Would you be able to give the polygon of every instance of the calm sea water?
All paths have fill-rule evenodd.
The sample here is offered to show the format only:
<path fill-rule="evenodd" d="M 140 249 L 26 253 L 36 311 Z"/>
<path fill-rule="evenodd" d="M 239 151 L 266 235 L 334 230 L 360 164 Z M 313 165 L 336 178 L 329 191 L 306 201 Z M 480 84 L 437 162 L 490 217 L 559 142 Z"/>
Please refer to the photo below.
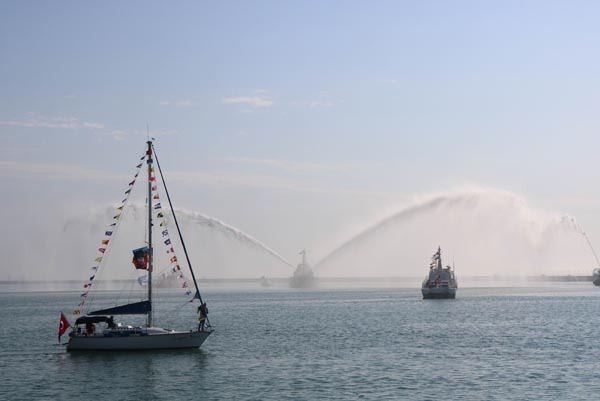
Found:
<path fill-rule="evenodd" d="M 600 351 L 598 331 L 600 319 L 600 290 L 589 283 L 571 283 L 512 288 L 461 288 L 455 301 L 423 301 L 417 289 L 408 288 L 291 290 L 217 290 L 205 292 L 216 331 L 199 350 L 148 352 L 67 353 L 63 347 L 57 345 L 56 330 L 59 310 L 69 311 L 77 300 L 77 293 L 0 293 L 0 400 L 103 398 L 155 400 L 172 399 L 308 399 L 316 399 L 507 400 L 598 400 L 600 387 Z M 179 294 L 164 294 L 155 319 L 168 326 L 188 329 L 193 323 L 193 312 Z"/>

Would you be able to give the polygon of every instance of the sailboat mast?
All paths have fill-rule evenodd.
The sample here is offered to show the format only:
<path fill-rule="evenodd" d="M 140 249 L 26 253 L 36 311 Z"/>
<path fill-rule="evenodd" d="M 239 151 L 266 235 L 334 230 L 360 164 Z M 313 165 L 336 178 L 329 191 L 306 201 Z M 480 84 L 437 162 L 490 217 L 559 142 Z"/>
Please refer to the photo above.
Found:
<path fill-rule="evenodd" d="M 148 300 L 150 304 L 150 309 L 147 316 L 147 326 L 152 327 L 152 282 L 153 260 L 152 233 L 152 179 L 152 143 L 149 139 L 147 143 L 148 146 L 147 151 L 147 160 L 148 188 L 147 196 L 148 218 L 148 268 L 147 272 L 148 278 Z"/>

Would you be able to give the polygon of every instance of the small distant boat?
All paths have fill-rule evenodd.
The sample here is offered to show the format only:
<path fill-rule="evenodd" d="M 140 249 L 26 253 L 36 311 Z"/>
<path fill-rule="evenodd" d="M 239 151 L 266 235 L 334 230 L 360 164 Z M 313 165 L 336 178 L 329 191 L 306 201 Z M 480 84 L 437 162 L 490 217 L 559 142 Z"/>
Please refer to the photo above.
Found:
<path fill-rule="evenodd" d="M 265 276 L 262 276 L 260 279 L 260 283 L 262 287 L 271 287 L 272 285 L 271 281 Z"/>
<path fill-rule="evenodd" d="M 306 261 L 306 250 L 303 249 L 299 254 L 303 257 L 300 264 L 298 264 L 290 281 L 290 287 L 295 288 L 307 288 L 314 287 L 316 283 L 313 271 L 309 264 Z"/>
<path fill-rule="evenodd" d="M 423 299 L 455 299 L 457 288 L 457 283 L 454 272 L 454 268 L 449 266 L 443 267 L 441 256 L 441 249 L 439 246 L 437 252 L 432 256 L 432 260 L 430 264 L 430 270 L 422 285 L 422 291 Z"/>
<path fill-rule="evenodd" d="M 72 313 L 77 316 L 69 336 L 67 351 L 85 350 L 89 351 L 108 350 L 143 350 L 166 349 L 197 348 L 204 342 L 213 331 L 207 317 L 208 311 L 200 293 L 177 220 L 152 141 L 148 140 L 146 153 L 140 160 L 133 180 L 125 193 L 125 198 L 117 209 L 116 214 L 103 239 L 91 275 L 85 284 L 78 307 Z M 80 316 L 86 304 L 87 297 L 100 268 L 104 266 L 102 262 L 106 252 L 110 252 L 110 243 L 120 224 L 120 218 L 144 161 L 147 165 L 146 197 L 148 210 L 145 247 L 133 250 L 133 264 L 136 269 L 145 271 L 145 275 L 138 278 L 139 284 L 147 287 L 147 292 L 141 301 L 97 310 L 88 310 L 86 314 Z M 153 316 L 153 288 L 152 275 L 154 267 L 154 253 L 153 232 L 159 228 L 160 242 L 164 243 L 172 271 L 180 281 L 180 287 L 184 289 L 190 303 L 198 300 L 200 304 L 197 309 L 199 322 L 197 330 L 175 330 L 155 327 Z M 174 245 L 171 241 L 167 224 L 159 198 L 153 159 L 155 159 L 172 215 L 193 281 L 195 293 L 189 287 L 175 255 Z M 146 315 L 146 326 L 134 326 L 115 322 L 115 315 Z M 59 338 L 70 325 L 62 313 L 59 329 Z M 153 224 L 153 220 L 157 220 L 157 224 Z"/>
<path fill-rule="evenodd" d="M 600 286 L 600 268 L 595 268 L 593 271 L 592 277 L 592 281 L 595 286 Z"/>

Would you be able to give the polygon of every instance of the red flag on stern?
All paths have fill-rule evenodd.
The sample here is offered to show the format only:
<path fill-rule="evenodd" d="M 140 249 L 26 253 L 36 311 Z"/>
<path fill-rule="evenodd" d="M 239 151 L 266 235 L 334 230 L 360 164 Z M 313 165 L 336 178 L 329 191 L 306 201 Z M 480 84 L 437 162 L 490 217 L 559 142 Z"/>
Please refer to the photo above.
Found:
<path fill-rule="evenodd" d="M 70 324 L 63 313 L 61 312 L 60 314 L 58 332 L 58 340 L 60 344 L 60 339 L 61 337 L 71 325 Z"/>

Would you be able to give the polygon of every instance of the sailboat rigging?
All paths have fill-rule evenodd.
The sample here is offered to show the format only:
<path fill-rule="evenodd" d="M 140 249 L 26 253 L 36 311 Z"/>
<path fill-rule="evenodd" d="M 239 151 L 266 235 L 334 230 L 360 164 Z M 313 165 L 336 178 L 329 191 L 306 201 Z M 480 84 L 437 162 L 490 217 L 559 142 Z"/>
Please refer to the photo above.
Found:
<path fill-rule="evenodd" d="M 84 285 L 84 291 L 80 296 L 80 303 L 73 313 L 79 317 L 86 302 L 89 292 L 93 285 L 96 274 L 103 264 L 103 256 L 111 244 L 112 236 L 121 223 L 121 214 L 126 206 L 133 187 L 145 160 L 147 167 L 147 206 L 148 210 L 146 236 L 146 246 L 133 251 L 133 264 L 136 269 L 146 270 L 147 292 L 145 300 L 87 312 L 75 320 L 67 345 L 67 350 L 129 350 L 195 348 L 199 347 L 213 331 L 207 318 L 208 310 L 202 299 L 197 282 L 160 165 L 152 142 L 149 138 L 145 155 L 140 159 L 134 178 L 125 192 L 126 197 L 117 209 L 117 213 L 107 231 L 99 249 L 100 255 L 96 259 L 90 277 Z M 173 272 L 177 275 L 188 296 L 192 295 L 175 254 L 174 245 L 171 241 L 160 201 L 154 170 L 154 159 L 158 168 L 162 183 L 166 193 L 170 209 L 194 284 L 195 293 L 189 302 L 198 300 L 200 304 L 197 309 L 199 324 L 197 330 L 179 331 L 154 326 L 153 305 L 153 276 L 155 261 L 155 251 L 153 237 L 154 218 L 161 220 L 159 226 Z M 120 315 L 146 315 L 146 323 L 144 327 L 139 327 L 115 323 L 114 317 Z M 154 200 L 159 201 L 153 205 Z"/>

